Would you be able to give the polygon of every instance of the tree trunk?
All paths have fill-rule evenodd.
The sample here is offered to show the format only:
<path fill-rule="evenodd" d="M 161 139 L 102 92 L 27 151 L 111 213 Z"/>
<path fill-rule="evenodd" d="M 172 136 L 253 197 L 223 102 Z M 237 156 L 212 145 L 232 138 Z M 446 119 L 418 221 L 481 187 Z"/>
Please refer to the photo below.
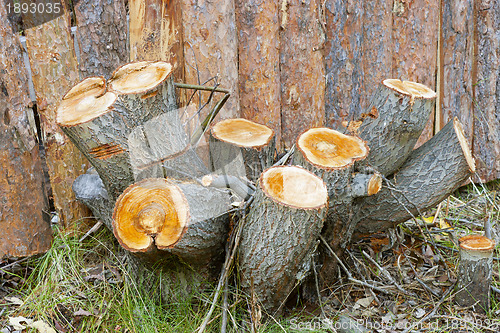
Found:
<path fill-rule="evenodd" d="M 495 246 L 495 242 L 486 237 L 478 235 L 469 235 L 459 239 L 460 249 L 460 263 L 458 269 L 458 273 L 457 292 L 455 296 L 455 300 L 457 304 L 463 307 L 471 307 L 475 312 L 482 313 L 488 313 L 490 309 L 491 285 L 493 266 L 493 255 Z"/>
<path fill-rule="evenodd" d="M 366 141 L 370 150 L 366 163 L 385 176 L 390 175 L 402 165 L 412 151 L 418 139 L 421 134 L 434 107 L 435 92 L 422 84 L 394 79 L 386 79 L 372 97 L 366 113 L 362 115 L 362 123 L 358 129 L 351 130 Z"/>
<path fill-rule="evenodd" d="M 282 30 L 281 34 L 280 63 L 281 100 L 282 136 L 284 146 L 291 147 L 295 141 L 297 135 L 308 128 L 322 126 L 325 120 L 325 78 L 324 58 L 322 49 L 325 41 L 325 32 L 323 26 L 318 23 L 318 17 L 322 11 L 318 1 L 283 0 L 280 14 Z"/>
<path fill-rule="evenodd" d="M 302 168 L 294 166 L 292 167 L 274 167 L 267 170 L 261 175 L 253 203 L 249 210 L 241 236 L 239 263 L 241 285 L 247 294 L 256 296 L 266 310 L 279 312 L 292 291 L 304 278 L 309 270 L 312 263 L 312 256 L 317 246 L 317 241 L 326 216 L 328 195 L 326 186 L 322 180 Z"/>
<path fill-rule="evenodd" d="M 273 130 L 266 126 L 249 121 L 245 119 L 238 118 L 224 120 L 214 125 L 211 130 L 210 150 L 211 154 L 211 162 L 214 172 L 223 175 L 230 175 L 242 177 L 247 177 L 250 181 L 257 182 L 262 172 L 274 163 L 275 153 L 275 138 Z"/>
<path fill-rule="evenodd" d="M 76 34 L 80 51 L 80 62 L 79 66 L 82 78 L 93 76 L 102 76 L 109 77 L 114 70 L 120 65 L 128 61 L 129 56 L 127 46 L 127 21 L 125 5 L 123 0 L 79 0 L 74 7 L 77 24 L 77 29 Z"/>
<path fill-rule="evenodd" d="M 0 108 L 0 174 L 0 230 L 2 230 L 0 237 L 0 259 L 29 256 L 46 252 L 51 247 L 52 233 L 48 217 L 43 215 L 47 208 L 47 204 L 43 187 L 43 175 L 40 155 L 36 135 L 36 129 L 29 126 L 34 126 L 33 111 L 29 106 L 29 96 L 26 70 L 19 64 L 23 64 L 20 43 L 8 21 L 4 2 L 0 2 L 0 34 L 2 38 L 0 45 Z"/>
<path fill-rule="evenodd" d="M 457 118 L 454 121 L 450 122 L 430 140 L 420 147 L 412 152 L 406 161 L 396 173 L 389 178 L 391 185 L 384 186 L 381 191 L 375 195 L 363 198 L 357 203 L 356 226 L 356 239 L 365 234 L 371 234 L 385 231 L 436 205 L 448 196 L 461 185 L 475 170 L 475 163 L 460 123 Z"/>
<path fill-rule="evenodd" d="M 74 228 L 76 222 L 90 216 L 90 211 L 76 200 L 71 189 L 72 184 L 78 175 L 83 174 L 89 165 L 84 157 L 66 137 L 56 125 L 56 110 L 63 94 L 71 88 L 78 80 L 78 69 L 69 24 L 69 15 L 65 13 L 52 20 L 25 30 L 27 49 L 30 61 L 33 83 L 35 88 L 37 101 L 37 110 L 41 117 L 42 136 L 46 150 L 46 156 L 55 208 L 63 225 L 67 228 Z M 35 22 L 37 18 L 35 13 L 35 17 L 23 16 L 25 23 L 31 20 Z"/>
<path fill-rule="evenodd" d="M 281 137 L 281 97 L 279 56 L 280 38 L 279 32 L 280 26 L 278 15 L 280 0 L 256 0 L 248 1 L 236 0 L 236 21 L 238 29 L 238 53 L 239 67 L 238 67 L 241 116 L 249 120 L 269 126 L 275 133 L 277 146 L 280 147 Z"/>

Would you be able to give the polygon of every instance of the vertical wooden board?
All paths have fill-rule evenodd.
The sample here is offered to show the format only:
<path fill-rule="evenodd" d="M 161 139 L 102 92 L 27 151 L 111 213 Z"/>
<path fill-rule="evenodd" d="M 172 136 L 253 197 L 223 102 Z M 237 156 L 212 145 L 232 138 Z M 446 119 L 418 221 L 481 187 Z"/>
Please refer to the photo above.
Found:
<path fill-rule="evenodd" d="M 230 90 L 231 96 L 219 114 L 220 119 L 238 117 L 240 113 L 240 105 L 238 85 L 238 51 L 234 0 L 187 0 L 182 2 L 182 12 L 184 39 L 185 73 L 187 83 L 196 84 L 203 83 L 213 77 L 218 76 L 221 87 Z M 213 81 L 209 81 L 206 86 L 213 85 Z M 203 94 L 207 98 L 208 92 Z M 205 108 L 205 115 L 209 108 Z"/>
<path fill-rule="evenodd" d="M 281 35 L 280 62 L 282 139 L 285 146 L 290 148 L 294 143 L 296 138 L 300 133 L 308 128 L 322 126 L 325 120 L 325 74 L 323 49 L 324 35 L 323 27 L 318 20 L 319 13 L 322 9 L 318 6 L 318 2 L 313 0 L 287 0 L 281 15 L 281 26 L 283 30 Z"/>
<path fill-rule="evenodd" d="M 236 0 L 236 16 L 238 31 L 239 76 L 239 87 L 241 114 L 242 117 L 268 126 L 274 130 L 278 147 L 281 139 L 281 106 L 280 73 L 279 55 L 280 41 L 279 31 L 280 25 L 278 18 L 279 6 L 279 0 Z"/>
<path fill-rule="evenodd" d="M 412 81 L 424 84 L 435 91 L 436 76 L 439 26 L 439 0 L 415 0 L 411 1 L 395 0 L 393 7 L 393 24 L 392 28 L 393 34 L 393 44 L 391 48 L 393 61 L 393 68 L 392 77 L 395 78 Z M 434 128 L 434 115 L 432 114 L 424 130 L 416 145 L 419 146 L 432 137 Z"/>
<path fill-rule="evenodd" d="M 55 207 L 63 224 L 68 228 L 73 228 L 76 221 L 91 216 L 90 211 L 82 204 L 77 201 L 71 188 L 74 180 L 77 176 L 84 173 L 89 163 L 57 126 L 55 120 L 55 111 L 64 93 L 70 89 L 78 80 L 78 68 L 69 27 L 69 18 L 66 13 L 57 18 L 25 30 L 27 49 L 30 61 L 33 81 L 36 93 L 38 111 L 42 119 L 42 129 L 46 153 L 46 157 L 52 189 L 52 193 Z"/>
<path fill-rule="evenodd" d="M 470 144 L 472 143 L 473 125 L 473 78 L 474 27 L 473 29 L 473 0 L 443 0 L 442 21 L 443 19 L 442 29 L 443 67 L 443 93 L 442 108 L 440 118 L 440 126 L 442 127 L 448 122 L 452 120 L 454 116 L 458 117 L 462 124 L 467 138 Z"/>
<path fill-rule="evenodd" d="M 35 139 L 35 133 L 30 127 L 29 118 L 33 111 L 28 106 L 30 102 L 27 83 L 28 79 L 24 65 L 19 40 L 12 30 L 8 20 L 4 1 L 0 1 L 0 153 L 0 231 L 0 258 L 28 256 L 45 252 L 49 249 L 53 237 L 48 218 L 44 219 L 43 212 L 46 208 L 45 197 L 43 190 L 43 175 L 39 153 L 38 144 Z"/>
<path fill-rule="evenodd" d="M 362 111 L 367 107 L 372 96 L 383 80 L 392 78 L 392 58 L 391 54 L 392 36 L 392 12 L 393 0 L 377 0 L 373 1 L 368 1 L 363 3 L 364 16 L 363 25 L 362 65 L 363 81 L 362 93 L 360 97 L 360 106 Z"/>
<path fill-rule="evenodd" d="M 326 84 L 325 103 L 326 125 L 335 128 L 340 128 L 342 120 L 354 119 L 360 112 L 360 105 L 363 94 L 363 83 L 364 77 L 362 61 L 363 49 L 363 3 L 354 1 L 329 0 L 325 2 L 324 10 L 326 33 L 325 53 L 326 69 Z"/>
<path fill-rule="evenodd" d="M 478 2 L 477 9 L 477 38 L 476 42 L 477 84 L 475 84 L 474 125 L 473 151 L 478 169 L 478 174 L 483 182 L 491 181 L 500 177 L 500 33 L 500 4 L 498 0 L 483 0 Z"/>
<path fill-rule="evenodd" d="M 174 67 L 174 77 L 181 82 L 183 81 L 184 66 L 183 49 L 182 14 L 182 9 L 181 2 L 177 0 L 129 0 L 129 7 L 130 29 L 130 61 L 143 60 L 161 60 L 170 62 Z"/>
<path fill-rule="evenodd" d="M 80 51 L 80 62 L 79 66 L 82 78 L 92 76 L 102 76 L 109 77 L 112 72 L 120 65 L 128 61 L 129 56 L 127 46 L 127 20 L 124 0 L 79 0 L 74 7 L 77 24 L 77 29 L 76 33 Z"/>

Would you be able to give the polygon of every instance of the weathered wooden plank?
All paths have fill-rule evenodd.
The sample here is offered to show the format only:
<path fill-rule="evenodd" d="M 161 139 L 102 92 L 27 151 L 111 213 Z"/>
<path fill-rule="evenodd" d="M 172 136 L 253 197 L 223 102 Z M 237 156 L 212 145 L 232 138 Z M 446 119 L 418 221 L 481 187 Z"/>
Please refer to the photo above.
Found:
<path fill-rule="evenodd" d="M 80 50 L 80 61 L 79 66 L 82 78 L 93 76 L 102 76 L 109 77 L 112 72 L 120 65 L 127 62 L 129 56 L 127 46 L 127 20 L 124 0 L 115 1 L 111 0 L 81 0 L 76 3 L 74 10 L 75 10 L 77 29 L 76 34 Z"/>
<path fill-rule="evenodd" d="M 266 125 L 274 130 L 278 146 L 280 145 L 281 135 L 281 99 L 279 58 L 280 38 L 279 34 L 280 24 L 278 18 L 279 0 L 254 0 L 248 1 L 236 0 L 236 15 L 238 31 L 239 73 L 239 86 L 241 117 Z"/>
<path fill-rule="evenodd" d="M 175 67 L 174 77 L 181 82 L 183 81 L 183 43 L 182 20 L 182 9 L 180 1 L 164 0 L 130 0 L 129 5 L 130 33 L 130 60 L 163 60 L 171 63 Z"/>
<path fill-rule="evenodd" d="M 27 73 L 23 65 L 23 60 L 20 43 L 9 23 L 4 1 L 0 1 L 0 69 L 0 124 L 0 231 L 0 258 L 28 256 L 45 252 L 50 248 L 52 234 L 48 218 L 44 218 L 43 213 L 46 208 L 46 200 L 43 188 L 43 175 L 38 144 L 35 138 L 36 134 L 30 127 L 29 117 L 33 118 L 33 112 L 29 105 L 29 98 Z"/>
<path fill-rule="evenodd" d="M 478 174 L 483 182 L 489 181 L 500 178 L 500 33 L 500 3 L 496 0 L 482 0 L 477 3 L 477 32 L 476 49 L 477 79 L 474 86 L 475 90 L 473 151 L 478 165 Z"/>
<path fill-rule="evenodd" d="M 392 27 L 392 49 L 393 68 L 392 77 L 421 83 L 435 90 L 437 59 L 437 53 L 439 26 L 437 23 L 439 20 L 439 0 L 420 0 L 408 1 L 394 0 Z M 416 145 L 419 146 L 432 137 L 434 128 L 434 114 L 432 114 L 425 128 Z"/>
<path fill-rule="evenodd" d="M 473 36 L 474 32 L 473 23 L 473 0 L 443 0 L 442 21 L 443 19 L 442 30 L 443 66 L 443 93 L 442 108 L 440 118 L 440 126 L 442 127 L 456 115 L 463 125 L 466 136 L 470 144 L 472 142 L 473 126 L 473 82 L 473 57 L 474 47 Z"/>
<path fill-rule="evenodd" d="M 238 53 L 237 36 L 235 20 L 235 8 L 233 0 L 216 0 L 212 1 L 198 0 L 189 0 L 182 3 L 182 11 L 184 40 L 185 74 L 187 83 L 202 84 L 211 78 L 217 76 L 221 87 L 230 90 L 231 96 L 219 114 L 220 118 L 234 118 L 240 115 L 240 106 L 238 84 Z M 206 85 L 214 85 L 213 80 Z M 204 97 L 209 95 L 205 92 Z"/>
<path fill-rule="evenodd" d="M 363 7 L 362 2 L 331 0 L 325 3 L 324 11 L 326 32 L 325 54 L 326 68 L 326 84 L 325 103 L 326 125 L 335 128 L 341 128 L 341 121 L 353 119 L 360 113 L 361 101 L 363 94 L 363 67 L 362 63 L 363 29 Z"/>
<path fill-rule="evenodd" d="M 37 108 L 42 120 L 42 131 L 46 152 L 47 162 L 55 207 L 59 214 L 60 219 L 65 227 L 73 227 L 76 221 L 91 216 L 90 210 L 77 201 L 71 188 L 74 179 L 79 175 L 84 173 L 89 164 L 83 156 L 72 144 L 55 123 L 55 111 L 64 93 L 70 89 L 78 80 L 78 67 L 74 50 L 73 41 L 70 34 L 68 13 L 64 14 L 50 21 L 37 25 L 25 30 L 27 49 L 30 61 L 33 81 L 36 92 Z M 27 16 L 22 19 L 27 21 L 31 18 Z"/>
<path fill-rule="evenodd" d="M 317 1 L 305 0 L 307 1 L 288 0 L 281 14 L 282 39 L 280 51 L 280 64 L 282 135 L 283 144 L 287 147 L 291 147 L 300 133 L 308 128 L 322 126 L 325 118 L 325 79 L 324 56 L 322 51 L 325 35 L 323 27 L 318 21 L 318 16 L 322 9 Z"/>

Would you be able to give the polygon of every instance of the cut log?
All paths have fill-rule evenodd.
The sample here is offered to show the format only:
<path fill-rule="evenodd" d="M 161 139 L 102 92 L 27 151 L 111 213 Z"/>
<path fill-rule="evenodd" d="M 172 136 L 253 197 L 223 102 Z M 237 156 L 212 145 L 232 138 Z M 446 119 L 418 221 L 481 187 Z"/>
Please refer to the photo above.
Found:
<path fill-rule="evenodd" d="M 129 56 L 127 47 L 127 15 L 124 0 L 79 0 L 74 6 L 77 28 L 76 32 L 80 53 L 80 58 L 79 65 L 82 78 L 102 75 L 108 77 L 119 65 L 128 61 Z"/>
<path fill-rule="evenodd" d="M 279 34 L 280 28 L 278 13 L 280 0 L 248 0 L 246 1 L 235 1 L 236 9 L 236 22 L 238 30 L 238 64 L 240 103 L 242 117 L 255 122 L 265 124 L 275 132 L 277 146 L 280 147 L 281 135 L 281 93 L 279 56 L 280 38 Z"/>
<path fill-rule="evenodd" d="M 29 127 L 34 125 L 33 110 L 29 107 L 28 76 L 22 63 L 21 42 L 11 29 L 6 10 L 3 0 L 0 4 L 0 35 L 2 36 L 0 44 L 0 179 L 0 259 L 29 256 L 46 252 L 51 247 L 52 233 L 48 216 L 43 217 L 47 207 L 46 195 L 43 189 L 43 175 L 38 143 L 36 137 L 36 128 Z M 30 125 L 30 117 L 33 121 Z"/>
<path fill-rule="evenodd" d="M 74 49 L 73 39 L 70 34 L 69 13 L 65 12 L 56 18 L 39 25 L 31 24 L 39 20 L 40 13 L 28 12 L 23 17 L 23 21 L 33 27 L 25 30 L 27 51 L 29 56 L 33 82 L 36 94 L 37 110 L 41 117 L 42 138 L 46 151 L 46 159 L 55 207 L 62 225 L 68 229 L 75 229 L 77 221 L 82 221 L 90 216 L 90 211 L 82 204 L 78 203 L 71 189 L 72 184 L 76 177 L 84 173 L 89 166 L 85 158 L 67 138 L 58 127 L 56 123 L 56 110 L 63 94 L 79 81 L 78 66 Z"/>
<path fill-rule="evenodd" d="M 181 125 L 175 104 L 175 94 L 166 91 L 169 84 L 165 82 L 171 72 L 171 66 L 164 62 L 139 62 L 129 64 L 118 69 L 107 84 L 103 78 L 88 78 L 77 85 L 66 94 L 58 109 L 57 121 L 63 130 L 73 141 L 97 170 L 113 202 L 134 181 L 147 177 L 159 177 L 173 174 L 182 178 L 176 170 L 185 170 L 186 165 L 193 166 L 197 160 L 196 155 L 189 149 L 187 136 Z M 195 177 L 208 173 L 207 168 L 200 162 Z M 176 163 L 176 169 L 172 170 L 171 166 Z"/>
<path fill-rule="evenodd" d="M 246 177 L 250 180 L 256 182 L 259 178 L 262 171 L 269 167 L 274 163 L 275 153 L 275 139 L 273 130 L 266 126 L 244 119 L 239 118 L 223 120 L 212 126 L 211 132 L 210 149 L 211 163 L 214 171 L 220 174 Z"/>
<path fill-rule="evenodd" d="M 183 261 L 192 265 L 205 265 L 217 262 L 216 258 L 223 252 L 223 246 L 227 238 L 228 228 L 228 211 L 230 207 L 228 192 L 191 183 L 178 183 L 162 178 L 143 180 L 128 187 L 122 194 L 116 202 L 113 214 L 113 232 L 122 246 L 130 252 L 143 252 L 153 259 L 164 257 L 166 252 L 176 255 Z"/>
<path fill-rule="evenodd" d="M 384 176 L 390 175 L 402 165 L 412 151 L 427 122 L 434 107 L 436 93 L 424 85 L 418 83 L 393 79 L 385 79 L 372 98 L 366 113 L 362 115 L 363 121 L 358 130 L 354 127 L 352 131 L 366 141 L 370 149 L 370 154 L 365 161 L 369 165 L 379 171 Z"/>
<path fill-rule="evenodd" d="M 383 187 L 377 195 L 361 198 L 357 204 L 356 230 L 357 238 L 363 234 L 371 234 L 384 231 L 401 223 L 422 212 L 436 205 L 443 200 L 459 187 L 475 170 L 475 163 L 463 132 L 460 122 L 456 118 L 450 122 L 430 140 L 410 154 L 407 160 L 395 174 L 389 178 L 392 187 Z"/>
<path fill-rule="evenodd" d="M 340 257 L 343 248 L 347 245 L 354 230 L 354 225 L 352 219 L 352 203 L 356 195 L 366 195 L 380 189 L 381 180 L 380 175 L 357 174 L 354 178 L 355 162 L 365 159 L 368 155 L 369 149 L 365 142 L 356 136 L 349 136 L 328 128 L 314 128 L 306 131 L 297 138 L 296 144 L 297 148 L 294 155 L 294 164 L 301 165 L 323 179 L 327 185 L 329 200 L 328 212 L 322 232 L 323 237 Z M 333 278 L 336 265 L 335 259 L 329 258 L 327 249 L 320 251 L 320 261 L 323 265 L 321 275 L 326 283 L 332 276 Z"/>
<path fill-rule="evenodd" d="M 476 235 L 469 235 L 459 239 L 460 251 L 460 263 L 458 269 L 458 273 L 457 292 L 455 296 L 455 300 L 461 307 L 471 307 L 476 312 L 481 313 L 485 313 L 489 312 L 490 306 L 490 298 L 491 294 L 490 290 L 491 284 L 493 265 L 493 254 L 495 247 L 495 242 L 484 236 Z"/>
<path fill-rule="evenodd" d="M 295 166 L 278 166 L 266 170 L 261 175 L 252 206 L 250 207 L 241 236 L 239 262 L 241 285 L 247 294 L 255 293 L 256 298 L 260 301 L 266 310 L 279 312 L 295 286 L 303 280 L 312 264 L 312 256 L 317 246 L 317 242 L 327 211 L 328 192 L 325 184 L 321 179 L 305 169 Z"/>

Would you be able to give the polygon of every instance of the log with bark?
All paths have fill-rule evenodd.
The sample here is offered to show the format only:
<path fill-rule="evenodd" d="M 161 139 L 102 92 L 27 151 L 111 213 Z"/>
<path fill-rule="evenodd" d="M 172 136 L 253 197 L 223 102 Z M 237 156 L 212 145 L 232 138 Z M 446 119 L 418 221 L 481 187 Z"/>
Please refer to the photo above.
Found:
<path fill-rule="evenodd" d="M 367 142 L 371 152 L 365 162 L 385 176 L 390 175 L 402 165 L 412 151 L 424 128 L 434 107 L 436 93 L 424 85 L 418 83 L 386 78 L 372 97 L 366 112 L 362 114 L 360 121 L 349 124 L 348 130 L 358 135 Z"/>
<path fill-rule="evenodd" d="M 493 255 L 495 247 L 495 242 L 485 236 L 477 235 L 468 235 L 459 239 L 460 251 L 460 263 L 458 269 L 458 273 L 457 292 L 455 296 L 455 300 L 457 304 L 463 307 L 471 307 L 475 312 L 482 313 L 487 313 L 490 309 L 491 283 L 493 267 Z"/>
<path fill-rule="evenodd" d="M 475 162 L 473 158 L 460 122 L 456 118 L 450 122 L 430 140 L 412 152 L 400 169 L 389 178 L 389 183 L 384 186 L 380 192 L 375 195 L 364 198 L 356 204 L 356 239 L 365 234 L 371 235 L 378 232 L 383 232 L 438 204 L 459 187 L 475 170 Z"/>
<path fill-rule="evenodd" d="M 142 253 L 141 258 L 155 262 L 160 260 L 166 256 L 162 251 L 175 255 L 184 262 L 195 266 L 214 265 L 220 262 L 220 254 L 222 254 L 228 231 L 228 213 L 230 206 L 228 191 L 207 187 L 194 183 L 176 182 L 162 178 L 142 180 L 129 186 L 118 199 L 115 205 L 113 215 L 113 231 L 117 239 L 123 247 L 129 251 Z"/>
<path fill-rule="evenodd" d="M 312 264 L 312 259 L 328 208 L 328 194 L 326 186 L 321 179 L 305 169 L 295 166 L 277 166 L 266 170 L 260 177 L 253 203 L 247 215 L 241 237 L 239 261 L 239 269 L 242 289 L 248 294 L 254 294 L 267 310 L 279 312 L 295 286 L 301 283 L 309 271 Z"/>
<path fill-rule="evenodd" d="M 210 149 L 210 154 L 212 167 L 215 173 L 242 177 L 246 177 L 250 180 L 256 182 L 263 170 L 269 167 L 274 163 L 275 153 L 275 140 L 274 131 L 268 127 L 245 119 L 238 118 L 220 121 L 211 128 Z"/>
<path fill-rule="evenodd" d="M 327 185 L 329 198 L 328 214 L 321 234 L 338 255 L 342 256 L 342 250 L 349 242 L 355 226 L 352 219 L 353 212 L 352 205 L 354 198 L 377 193 L 381 187 L 381 176 L 377 173 L 356 173 L 356 164 L 368 157 L 369 151 L 366 142 L 357 137 L 346 135 L 328 128 L 314 128 L 306 131 L 299 136 L 296 142 L 296 151 L 294 155 L 294 163 L 303 166 L 324 180 Z M 320 261 L 323 265 L 322 276 L 325 282 L 335 276 L 336 262 L 326 255 L 327 249 L 320 251 Z"/>

